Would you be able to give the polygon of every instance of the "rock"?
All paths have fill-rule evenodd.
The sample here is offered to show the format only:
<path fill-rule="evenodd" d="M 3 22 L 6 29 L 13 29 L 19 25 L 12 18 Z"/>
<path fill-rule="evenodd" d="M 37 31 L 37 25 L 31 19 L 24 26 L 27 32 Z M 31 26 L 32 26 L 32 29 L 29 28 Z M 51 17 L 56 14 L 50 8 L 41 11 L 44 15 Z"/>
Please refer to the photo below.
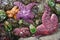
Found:
<path fill-rule="evenodd" d="M 60 29 L 58 29 L 58 32 L 54 34 L 42 37 L 39 38 L 39 40 L 59 40 L 60 38 Z"/>
<path fill-rule="evenodd" d="M 31 37 L 29 38 L 21 38 L 18 40 L 39 40 L 35 37 Z"/>

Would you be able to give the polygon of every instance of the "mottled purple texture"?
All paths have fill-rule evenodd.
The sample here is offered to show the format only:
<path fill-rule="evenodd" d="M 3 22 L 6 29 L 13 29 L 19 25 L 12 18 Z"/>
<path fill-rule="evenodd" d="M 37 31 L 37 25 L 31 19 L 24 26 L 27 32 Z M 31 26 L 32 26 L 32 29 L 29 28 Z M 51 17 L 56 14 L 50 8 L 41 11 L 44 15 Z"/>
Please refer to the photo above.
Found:
<path fill-rule="evenodd" d="M 13 34 L 14 32 L 14 35 L 22 37 L 26 37 L 30 36 L 29 28 L 25 27 L 21 28 L 18 28 L 14 29 Z"/>
<path fill-rule="evenodd" d="M 55 1 L 60 3 L 60 0 L 57 0 Z"/>
<path fill-rule="evenodd" d="M 1 23 L 0 26 L 1 28 Z"/>
<path fill-rule="evenodd" d="M 17 14 L 18 15 L 16 15 L 18 20 L 21 18 L 25 20 L 30 20 L 34 18 L 34 14 L 31 10 L 31 8 L 35 5 L 37 5 L 37 3 L 31 3 L 27 5 L 25 5 L 20 2 L 14 2 L 14 5 L 18 6 L 20 10 Z"/>
<path fill-rule="evenodd" d="M 45 5 L 45 10 L 43 16 L 42 16 L 42 24 L 38 26 L 37 26 L 37 32 L 36 32 L 36 35 L 48 35 L 48 34 L 51 34 L 54 33 L 57 29 L 58 28 L 58 19 L 57 16 L 54 14 L 51 15 L 51 11 L 48 5 Z M 50 15 L 51 15 L 51 16 Z"/>
<path fill-rule="evenodd" d="M 3 23 L 0 23 L 0 27 L 2 27 Z"/>
<path fill-rule="evenodd" d="M 0 0 L 0 4 L 1 4 L 1 0 Z"/>

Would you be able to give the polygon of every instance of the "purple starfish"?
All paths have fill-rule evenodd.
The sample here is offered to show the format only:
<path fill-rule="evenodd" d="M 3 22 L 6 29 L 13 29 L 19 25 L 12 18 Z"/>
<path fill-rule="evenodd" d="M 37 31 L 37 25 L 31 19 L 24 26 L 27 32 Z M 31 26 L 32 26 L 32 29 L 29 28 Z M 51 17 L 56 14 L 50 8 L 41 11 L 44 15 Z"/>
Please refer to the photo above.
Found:
<path fill-rule="evenodd" d="M 18 15 L 16 15 L 18 20 L 21 18 L 28 21 L 28 20 L 31 21 L 29 20 L 34 18 L 34 15 L 32 11 L 31 12 L 31 8 L 35 5 L 37 5 L 37 3 L 31 3 L 27 5 L 25 5 L 20 2 L 14 2 L 14 5 L 18 6 L 20 10 L 17 14 Z"/>

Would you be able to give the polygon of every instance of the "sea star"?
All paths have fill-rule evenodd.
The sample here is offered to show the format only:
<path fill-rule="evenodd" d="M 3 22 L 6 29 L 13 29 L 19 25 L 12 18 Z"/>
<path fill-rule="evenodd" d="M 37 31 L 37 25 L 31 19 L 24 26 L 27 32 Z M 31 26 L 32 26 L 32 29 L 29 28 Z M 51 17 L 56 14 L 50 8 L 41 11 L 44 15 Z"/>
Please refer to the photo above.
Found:
<path fill-rule="evenodd" d="M 20 2 L 14 2 L 14 5 L 18 6 L 20 10 L 17 14 L 18 15 L 16 15 L 18 20 L 21 18 L 25 20 L 28 20 L 31 21 L 29 20 L 34 18 L 34 15 L 32 11 L 31 12 L 31 8 L 35 5 L 37 5 L 37 3 L 31 3 L 27 5 L 25 5 Z"/>

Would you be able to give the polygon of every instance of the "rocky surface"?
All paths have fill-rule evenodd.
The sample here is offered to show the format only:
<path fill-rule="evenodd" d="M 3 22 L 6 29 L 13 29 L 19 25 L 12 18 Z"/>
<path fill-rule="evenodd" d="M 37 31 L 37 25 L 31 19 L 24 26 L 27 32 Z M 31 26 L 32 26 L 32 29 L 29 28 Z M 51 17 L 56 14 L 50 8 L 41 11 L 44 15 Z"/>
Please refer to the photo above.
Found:
<path fill-rule="evenodd" d="M 23 38 L 18 39 L 21 40 L 60 40 L 60 29 L 58 29 L 58 32 L 54 33 L 54 34 L 41 37 L 39 39 L 35 37 Z"/>

